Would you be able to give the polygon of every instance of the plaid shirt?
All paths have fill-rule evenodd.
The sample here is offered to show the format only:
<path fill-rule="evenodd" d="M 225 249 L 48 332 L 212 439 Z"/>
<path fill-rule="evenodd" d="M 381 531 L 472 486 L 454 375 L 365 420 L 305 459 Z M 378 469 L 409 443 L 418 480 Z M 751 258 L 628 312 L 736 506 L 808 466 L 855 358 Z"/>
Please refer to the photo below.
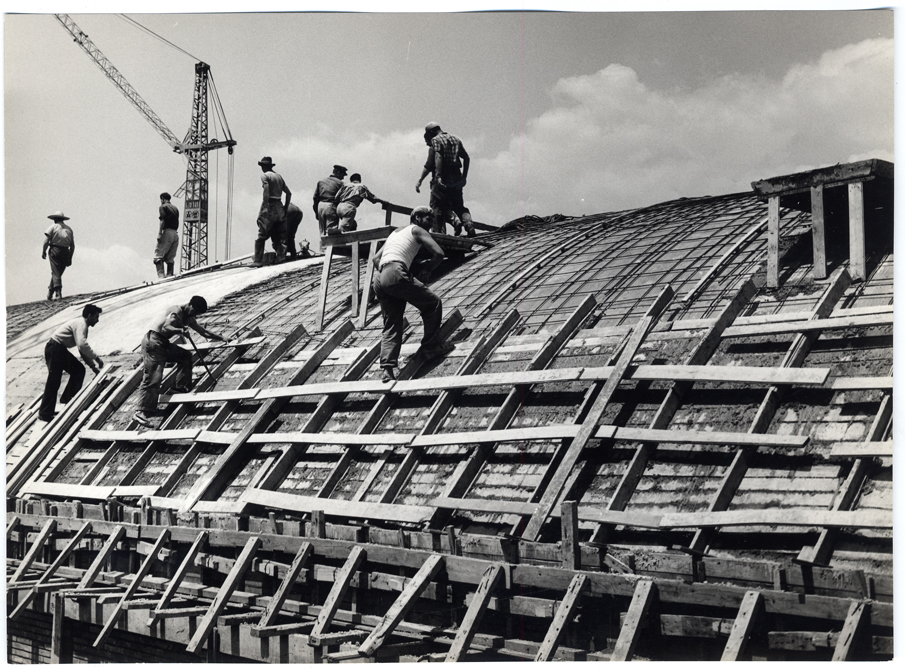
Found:
<path fill-rule="evenodd" d="M 462 179 L 460 156 L 468 155 L 460 139 L 448 133 L 441 131 L 431 139 L 431 148 L 433 152 L 441 156 L 441 171 L 440 175 L 434 174 L 434 178 L 442 178 L 448 184 Z M 432 157 L 429 153 L 429 162 Z"/>

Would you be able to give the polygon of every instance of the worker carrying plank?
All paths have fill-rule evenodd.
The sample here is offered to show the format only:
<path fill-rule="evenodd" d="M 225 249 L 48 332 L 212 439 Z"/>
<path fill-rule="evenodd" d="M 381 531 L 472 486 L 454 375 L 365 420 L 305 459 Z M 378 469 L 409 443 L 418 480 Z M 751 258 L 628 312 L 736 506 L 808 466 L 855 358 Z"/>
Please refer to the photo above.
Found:
<path fill-rule="evenodd" d="M 88 329 L 98 324 L 102 308 L 88 303 L 82 310 L 82 315 L 65 323 L 53 333 L 45 346 L 44 355 L 48 374 L 37 418 L 48 423 L 54 417 L 58 391 L 61 384 L 63 372 L 69 374 L 69 379 L 60 399 L 60 404 L 67 404 L 81 389 L 85 375 L 85 367 L 68 349 L 77 347 L 80 355 L 96 375 L 104 362 L 94 352 L 88 342 Z"/>
<path fill-rule="evenodd" d="M 355 231 L 357 227 L 356 215 L 358 206 L 365 200 L 375 204 L 384 202 L 375 196 L 366 185 L 362 184 L 360 174 L 356 173 L 350 176 L 350 184 L 342 186 L 335 196 L 336 212 L 338 219 L 338 224 L 328 226 L 327 234 L 334 234 Z"/>
<path fill-rule="evenodd" d="M 428 174 L 432 174 L 430 197 L 430 207 L 434 216 L 433 232 L 445 233 L 446 221 L 450 220 L 458 237 L 464 229 L 468 237 L 476 236 L 470 212 L 463 202 L 463 192 L 470 165 L 470 158 L 461 140 L 457 137 L 443 131 L 437 123 L 431 122 L 425 128 L 424 139 L 429 148 L 427 160 L 415 188 L 416 192 L 420 193 L 420 186 Z M 456 216 L 460 222 L 456 223 Z"/>
<path fill-rule="evenodd" d="M 383 382 L 394 381 L 401 346 L 404 324 L 403 316 L 406 303 L 412 304 L 420 311 L 424 329 L 420 351 L 426 361 L 448 354 L 454 347 L 450 344 L 438 341 L 437 336 L 442 320 L 442 303 L 439 297 L 421 282 L 429 280 L 430 272 L 441 263 L 445 256 L 442 249 L 428 232 L 433 220 L 433 213 L 429 208 L 422 206 L 411 211 L 410 224 L 391 233 L 385 243 L 372 260 L 377 270 L 373 277 L 372 286 L 380 304 L 383 322 L 380 362 Z M 430 255 L 430 259 L 414 262 L 417 254 L 422 247 Z"/>
<path fill-rule="evenodd" d="M 227 341 L 223 337 L 208 330 L 197 322 L 196 317 L 204 314 L 207 310 L 207 302 L 202 296 L 193 296 L 187 304 L 180 306 L 169 306 L 153 320 L 141 343 L 143 375 L 139 388 L 139 409 L 132 418 L 141 425 L 146 427 L 150 425 L 150 418 L 157 415 L 157 405 L 164 366 L 169 363 L 175 363 L 178 368 L 175 392 L 188 392 L 193 388 L 192 375 L 192 357 L 190 352 L 172 343 L 170 339 L 175 336 L 184 337 L 188 336 L 187 328 L 191 328 L 206 338 L 222 341 Z"/>
<path fill-rule="evenodd" d="M 346 167 L 335 164 L 331 175 L 319 181 L 316 185 L 313 197 L 313 209 L 318 221 L 320 236 L 326 235 L 329 227 L 338 224 L 338 218 L 335 201 L 337 194 L 344 184 L 343 179 L 347 173 Z"/>
<path fill-rule="evenodd" d="M 265 156 L 258 163 L 263 173 L 261 178 L 263 190 L 263 199 L 257 220 L 258 230 L 258 236 L 255 243 L 253 267 L 263 266 L 264 247 L 268 238 L 270 239 L 275 253 L 277 262 L 282 262 L 285 255 L 284 243 L 286 238 L 286 212 L 284 207 L 289 208 L 292 194 L 282 177 L 272 169 L 275 165 L 270 156 Z M 282 193 L 286 194 L 285 206 L 282 201 Z"/>
<path fill-rule="evenodd" d="M 179 244 L 178 228 L 179 224 L 179 211 L 171 202 L 171 197 L 169 193 L 164 192 L 160 194 L 159 219 L 159 226 L 153 263 L 156 268 L 158 278 L 174 277 L 175 260 Z"/>
<path fill-rule="evenodd" d="M 47 217 L 55 222 L 45 231 L 45 238 L 42 251 L 42 260 L 49 258 L 51 269 L 51 279 L 48 289 L 47 300 L 62 299 L 62 275 L 66 268 L 71 265 L 75 247 L 73 229 L 63 222 L 71 218 L 65 216 L 62 211 L 57 211 Z"/>

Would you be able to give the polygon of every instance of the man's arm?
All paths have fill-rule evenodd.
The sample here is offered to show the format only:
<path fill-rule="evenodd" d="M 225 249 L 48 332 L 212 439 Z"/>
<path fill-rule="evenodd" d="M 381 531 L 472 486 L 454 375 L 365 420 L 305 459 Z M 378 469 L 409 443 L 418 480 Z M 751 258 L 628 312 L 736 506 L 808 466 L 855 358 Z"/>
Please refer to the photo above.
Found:
<path fill-rule="evenodd" d="M 459 150 L 459 154 L 462 160 L 462 176 L 463 186 L 468 174 L 470 162 L 470 158 L 464 146 L 465 145 L 460 144 Z"/>
<path fill-rule="evenodd" d="M 434 151 L 434 173 L 437 184 L 442 187 L 444 185 L 441 178 L 442 168 L 442 157 L 439 151 Z"/>
<path fill-rule="evenodd" d="M 372 260 L 375 269 L 379 269 L 380 260 L 384 249 L 385 248 L 381 247 L 374 256 Z"/>
<path fill-rule="evenodd" d="M 196 319 L 192 318 L 185 324 L 190 327 L 203 336 L 208 339 L 212 339 L 225 342 L 227 339 L 219 335 L 208 330 L 199 324 Z"/>
<path fill-rule="evenodd" d="M 435 268 L 445 259 L 445 255 L 442 249 L 427 231 L 420 227 L 416 226 L 412 233 L 414 237 L 431 255 L 430 259 L 426 261 L 422 264 L 423 269 L 429 272 Z"/>
<path fill-rule="evenodd" d="M 420 186 L 425 178 L 434 171 L 435 157 L 435 153 L 433 147 L 429 148 L 428 156 L 420 177 L 416 185 L 416 192 L 420 194 Z"/>
<path fill-rule="evenodd" d="M 80 355 L 94 373 L 98 373 L 98 368 L 103 368 L 103 362 L 94 352 L 90 346 L 87 339 L 88 331 L 88 324 L 83 320 L 79 325 L 74 328 L 74 337 Z"/>
<path fill-rule="evenodd" d="M 165 206 L 159 206 L 159 221 L 158 240 L 160 240 L 163 234 L 165 227 L 166 214 L 165 211 Z"/>
<path fill-rule="evenodd" d="M 43 243 L 42 254 L 42 259 L 46 259 L 47 255 L 47 251 L 49 247 L 50 242 L 50 238 L 49 235 L 45 234 L 45 239 Z"/>
<path fill-rule="evenodd" d="M 290 190 L 284 182 L 283 185 L 283 191 L 286 195 L 285 205 L 284 205 L 287 210 L 291 201 L 292 194 Z"/>
<path fill-rule="evenodd" d="M 319 198 L 320 190 L 320 183 L 318 183 L 315 189 L 313 197 L 313 210 L 316 216 L 317 215 L 318 209 Z"/>

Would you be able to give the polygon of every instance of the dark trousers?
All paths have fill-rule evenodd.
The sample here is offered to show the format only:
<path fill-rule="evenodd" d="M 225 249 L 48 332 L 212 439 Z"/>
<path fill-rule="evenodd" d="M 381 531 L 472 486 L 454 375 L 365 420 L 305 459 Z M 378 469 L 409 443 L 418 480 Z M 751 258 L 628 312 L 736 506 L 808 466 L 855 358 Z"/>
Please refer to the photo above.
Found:
<path fill-rule="evenodd" d="M 66 346 L 50 339 L 45 347 L 44 355 L 48 371 L 48 375 L 39 411 L 39 419 L 49 422 L 53 416 L 56 405 L 57 393 L 61 384 L 63 372 L 69 373 L 69 380 L 60 399 L 62 404 L 66 404 L 81 389 L 85 375 L 85 366 L 73 355 L 69 352 Z"/>
<path fill-rule="evenodd" d="M 191 381 L 192 373 L 192 356 L 190 352 L 170 342 L 156 331 L 149 331 L 143 339 L 141 345 L 143 368 L 143 376 L 139 388 L 139 408 L 143 411 L 156 411 L 160 387 L 163 376 L 164 367 L 167 363 L 174 362 L 178 367 L 177 384 L 187 383 Z"/>
<path fill-rule="evenodd" d="M 383 329 L 381 347 L 381 368 L 396 368 L 402 343 L 404 312 L 407 303 L 413 305 L 420 311 L 424 327 L 422 345 L 428 346 L 434 343 L 442 321 L 442 303 L 440 298 L 419 281 L 412 277 L 408 269 L 400 262 L 390 262 L 374 275 L 372 286 L 380 304 L 383 321 Z"/>

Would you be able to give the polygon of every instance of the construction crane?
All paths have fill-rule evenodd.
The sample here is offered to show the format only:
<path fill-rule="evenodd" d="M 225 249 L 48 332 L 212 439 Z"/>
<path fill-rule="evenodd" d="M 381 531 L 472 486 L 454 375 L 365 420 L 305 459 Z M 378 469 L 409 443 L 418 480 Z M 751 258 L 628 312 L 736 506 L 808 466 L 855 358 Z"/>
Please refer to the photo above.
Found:
<path fill-rule="evenodd" d="M 180 141 L 115 67 L 67 14 L 55 14 L 56 18 L 108 78 L 156 130 L 176 153 L 185 155 L 187 159 L 186 182 L 176 191 L 175 196 L 185 195 L 181 261 L 182 271 L 208 265 L 208 152 L 225 147 L 229 153 L 226 236 L 227 256 L 229 252 L 229 234 L 232 200 L 233 148 L 237 143 L 232 137 L 210 71 L 210 66 L 203 62 L 196 63 L 191 124 L 185 138 Z M 209 98 L 217 119 L 226 136 L 225 140 L 209 139 Z"/>

